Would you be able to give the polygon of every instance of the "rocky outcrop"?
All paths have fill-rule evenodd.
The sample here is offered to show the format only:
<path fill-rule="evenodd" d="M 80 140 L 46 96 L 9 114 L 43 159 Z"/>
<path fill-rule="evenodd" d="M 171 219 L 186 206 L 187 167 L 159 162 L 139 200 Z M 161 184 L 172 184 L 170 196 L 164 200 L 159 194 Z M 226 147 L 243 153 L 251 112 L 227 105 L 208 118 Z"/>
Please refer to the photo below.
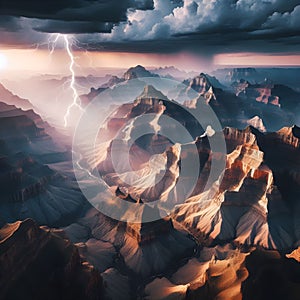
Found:
<path fill-rule="evenodd" d="M 257 116 L 254 117 L 246 121 L 247 125 L 249 125 L 257 129 L 262 132 L 266 132 L 266 128 L 263 123 L 263 120 Z"/>
<path fill-rule="evenodd" d="M 217 246 L 210 248 L 204 248 L 200 251 L 199 256 L 191 259 L 174 273 L 166 277 L 156 278 L 145 287 L 143 295 L 147 299 L 184 299 L 188 300 L 197 299 L 220 299 L 224 300 L 231 299 L 270 299 L 287 299 L 292 300 L 296 299 L 299 291 L 299 282 L 295 280 L 300 269 L 299 265 L 296 261 L 281 256 L 279 252 L 275 251 L 266 251 L 260 248 L 242 249 L 235 248 L 228 244 L 224 246 Z"/>
<path fill-rule="evenodd" d="M 39 228 L 34 221 L 27 219 L 27 220 L 6 225 L 0 229 L 0 263 L 1 267 L 0 276 L 0 284 L 1 288 L 0 295 L 0 299 L 75 299 L 89 299 L 94 300 L 103 298 L 103 283 L 102 278 L 97 270 L 88 263 L 81 259 L 77 248 L 67 240 L 60 237 L 57 233 L 45 228 Z"/>
<path fill-rule="evenodd" d="M 216 75 L 223 82 L 230 84 L 237 81 L 244 80 L 248 81 L 254 84 L 254 83 L 261 82 L 266 76 L 266 75 L 257 69 L 249 67 L 247 68 L 243 68 L 221 69 L 214 71 L 214 75 Z"/>
<path fill-rule="evenodd" d="M 24 110 L 26 110 L 33 109 L 33 105 L 26 99 L 21 98 L 18 96 L 13 94 L 0 83 L 0 102 L 3 102 L 9 105 L 15 105 L 15 106 Z"/>
<path fill-rule="evenodd" d="M 186 100 L 185 105 L 187 106 L 191 106 L 193 105 L 191 101 L 189 100 L 195 98 L 195 95 L 203 96 L 206 100 L 207 104 L 208 103 L 213 100 L 216 100 L 215 91 L 215 89 L 218 89 L 221 85 L 222 84 L 218 83 L 216 79 L 214 80 L 215 86 L 211 83 L 209 76 L 203 73 L 201 73 L 201 74 L 197 76 L 190 80 L 183 82 L 187 85 L 186 89 L 185 87 L 180 90 L 177 95 L 172 95 L 175 100 Z"/>
<path fill-rule="evenodd" d="M 173 299 L 282 299 L 295 300 L 299 292 L 300 204 L 299 145 L 300 131 L 299 127 L 284 127 L 276 132 L 267 133 L 271 118 L 282 117 L 282 107 L 243 98 L 223 89 L 209 75 L 201 74 L 186 84 L 183 94 L 187 95 L 187 89 L 196 89 L 200 96 L 185 102 L 186 108 L 182 107 L 151 86 L 139 82 L 144 88 L 138 96 L 134 95 L 131 102 L 116 107 L 100 131 L 96 151 L 86 163 L 91 163 L 91 172 L 99 172 L 111 192 L 105 204 L 112 211 L 118 211 L 119 200 L 130 204 L 133 209 L 123 213 L 122 220 L 130 220 L 133 214 L 138 222 L 123 222 L 109 218 L 85 203 L 72 175 L 70 162 L 56 160 L 46 163 L 43 154 L 49 150 L 41 147 L 40 140 L 52 143 L 43 121 L 32 111 L 25 112 L 3 104 L 0 114 L 1 129 L 0 150 L 0 223 L 33 217 L 40 224 L 63 227 L 63 230 L 37 226 L 35 222 L 28 220 L 4 226 L 0 231 L 0 298 L 7 299 Z M 213 107 L 225 126 L 224 131 L 212 127 L 204 112 L 201 120 L 205 125 L 203 129 L 189 112 L 201 108 L 199 103 Z M 182 132 L 172 123 L 163 123 L 163 117 L 174 118 L 190 132 L 191 138 L 182 141 Z M 196 186 L 186 198 L 185 187 L 195 178 L 190 171 L 196 163 L 196 157 L 201 163 L 196 175 Z M 213 159 L 226 165 L 223 173 L 214 175 L 207 185 Z M 224 136 L 227 151 L 211 151 L 211 141 Z M 136 132 L 143 132 L 149 129 L 150 133 L 129 142 Z M 128 74 L 128 79 L 139 77 L 132 69 Z M 174 141 L 163 135 L 173 132 Z M 124 153 L 129 153 L 129 162 L 124 160 Z M 189 163 L 187 170 L 183 172 L 184 163 Z M 161 215 L 168 209 L 171 215 Z M 93 98 L 100 90 L 93 90 Z M 53 159 L 58 155 L 54 148 Z M 156 220 L 149 223 L 149 216 Z M 114 77 L 108 85 L 114 85 Z M 232 124 L 245 129 L 236 129 Z"/>
<path fill-rule="evenodd" d="M 67 234 L 73 241 L 88 240 L 98 241 L 100 244 L 104 242 L 113 245 L 117 251 L 118 255 L 124 262 L 125 268 L 127 272 L 135 274 L 136 280 L 140 282 L 152 275 L 159 274 L 165 270 L 172 267 L 175 261 L 183 259 L 192 254 L 196 243 L 188 236 L 187 232 L 175 228 L 171 219 L 154 221 L 155 222 L 140 224 L 134 224 L 119 222 L 115 220 L 111 219 L 92 209 L 87 216 L 79 220 L 77 224 L 69 226 L 65 230 Z M 90 250 L 89 255 L 89 261 L 96 261 L 97 257 L 95 251 Z M 110 254 L 109 249 L 106 248 L 106 256 Z M 88 250 L 89 245 L 86 242 Z M 104 248 L 101 252 L 105 252 Z"/>
<path fill-rule="evenodd" d="M 237 96 L 240 96 L 241 94 L 246 97 L 250 99 L 254 99 L 258 102 L 260 102 L 266 104 L 274 105 L 280 107 L 280 100 L 279 96 L 273 94 L 274 84 L 272 83 L 267 81 L 260 84 L 255 84 L 253 85 L 249 83 L 244 83 L 246 82 L 242 81 L 238 83 L 237 83 L 235 87 L 234 87 L 236 91 Z"/>
<path fill-rule="evenodd" d="M 183 82 L 188 86 L 185 88 L 179 87 L 170 93 L 169 97 L 173 98 L 177 101 L 184 102 L 184 105 L 191 109 L 199 109 L 198 103 L 200 98 L 204 97 L 206 104 L 210 106 L 216 114 L 223 127 L 227 126 L 234 127 L 241 129 L 245 127 L 253 117 L 257 117 L 262 120 L 264 127 L 260 127 L 268 131 L 276 131 L 282 127 L 287 126 L 292 126 L 297 120 L 297 115 L 299 111 L 299 93 L 287 87 L 281 85 L 277 85 L 269 81 L 265 81 L 261 83 L 252 84 L 245 80 L 241 80 L 232 84 L 233 92 L 229 90 L 217 83 L 212 83 L 212 79 L 205 74 L 201 74 L 190 81 Z"/>
<path fill-rule="evenodd" d="M 245 265 L 249 273 L 248 278 L 243 282 L 242 291 L 243 299 L 249 300 L 254 299 L 262 300 L 267 298 L 279 300 L 284 298 L 285 299 L 292 300 L 297 299 L 300 291 L 299 279 L 300 266 L 298 262 L 292 258 L 288 258 L 276 251 L 268 251 L 261 249 L 256 249 L 246 258 Z"/>
<path fill-rule="evenodd" d="M 233 248 L 229 245 L 225 246 L 217 246 L 214 248 L 204 248 L 200 253 L 199 257 L 190 259 L 185 265 L 180 268 L 168 278 L 157 278 L 145 287 L 146 299 L 167 299 L 172 296 L 181 299 L 242 299 L 242 284 L 248 276 L 248 271 L 245 266 L 245 261 L 249 253 L 245 253 Z"/>
<path fill-rule="evenodd" d="M 60 152 L 62 157 L 66 151 L 65 146 L 60 146 L 56 143 L 54 141 L 50 134 L 56 137 L 58 136 L 57 132 L 48 123 L 43 121 L 41 117 L 32 110 L 25 111 L 17 108 L 13 105 L 7 105 L 6 103 L 0 102 L 0 137 L 10 149 L 9 153 L 11 154 L 19 152 L 26 152 L 39 157 L 43 156 L 48 162 L 47 155 L 50 159 L 51 154 Z"/>
<path fill-rule="evenodd" d="M 20 219 L 31 217 L 41 224 L 53 225 L 66 225 L 82 212 L 81 211 L 85 204 L 85 200 L 78 190 L 74 178 L 59 173 L 45 164 L 59 164 L 63 161 L 70 159 L 64 147 L 58 145 L 54 140 L 46 131 L 51 131 L 51 127 L 46 123 L 35 113 L 31 110 L 25 111 L 18 109 L 14 106 L 0 103 L 0 164 L 1 168 L 0 177 L 0 187 L 1 199 L 0 203 L 1 211 L 1 216 L 8 222 L 13 222 Z"/>
<path fill-rule="evenodd" d="M 211 149 L 205 135 L 190 143 L 174 144 L 162 137 L 156 138 L 160 133 L 160 118 L 166 114 L 184 125 L 186 129 L 199 134 L 203 129 L 195 126 L 190 114 L 168 99 L 153 87 L 147 85 L 141 95 L 137 97 L 133 104 L 122 105 L 108 121 L 108 125 L 102 135 L 114 139 L 116 153 L 112 155 L 112 143 L 103 143 L 107 147 L 101 150 L 102 155 L 96 166 L 98 171 L 109 186 L 122 188 L 125 192 L 127 201 L 149 203 L 159 199 L 160 208 L 176 207 L 173 217 L 202 242 L 209 244 L 230 241 L 236 244 L 257 245 L 272 249 L 289 249 L 295 245 L 299 234 L 297 217 L 288 211 L 292 207 L 296 211 L 296 198 L 284 188 L 283 172 L 279 173 L 275 168 L 276 160 L 267 148 L 273 149 L 273 143 L 279 143 L 277 149 L 291 145 L 292 149 L 278 155 L 285 156 L 287 152 L 294 164 L 298 161 L 298 138 L 293 136 L 293 130 L 283 129 L 274 134 L 264 134 L 252 127 L 240 130 L 228 126 L 221 132 L 216 133 L 212 139 L 224 134 L 228 154 L 215 153 L 220 161 L 225 160 L 226 164 L 224 175 L 217 190 L 219 178 L 214 178 L 215 184 L 205 190 L 211 163 Z M 196 157 L 200 158 L 201 168 L 196 187 L 188 199 L 184 198 L 185 184 L 193 180 L 189 173 L 183 178 L 179 168 L 186 161 L 194 161 Z M 133 132 L 141 127 L 143 131 L 148 126 L 153 132 L 132 144 L 128 143 Z M 128 226 L 128 233 L 139 242 L 152 238 L 145 237 L 133 226 Z M 299 179 L 297 167 L 290 167 L 290 173 L 294 181 Z M 146 124 L 137 119 L 142 115 L 146 117 L 149 112 L 154 114 L 158 117 L 151 116 Z M 129 154 L 130 167 L 122 158 L 113 161 L 113 156 L 121 158 L 124 152 Z M 216 105 L 222 112 L 222 105 L 216 100 Z M 175 130 L 164 126 L 163 130 Z M 179 180 L 183 185 L 176 184 Z M 153 235 L 150 229 L 149 236 Z"/>
<path fill-rule="evenodd" d="M 34 219 L 41 224 L 50 226 L 67 225 L 79 215 L 85 205 L 85 201 L 80 192 L 76 190 L 76 186 L 72 180 L 63 176 L 45 165 L 39 163 L 29 156 L 21 154 L 1 159 L 0 187 L 1 199 L 0 204 L 2 217 L 9 222 L 30 217 Z"/>
<path fill-rule="evenodd" d="M 129 80 L 138 78 L 149 77 L 160 77 L 156 74 L 154 74 L 145 69 L 143 66 L 139 65 L 136 66 L 131 68 L 130 68 L 125 72 L 123 76 L 124 80 Z"/>
<path fill-rule="evenodd" d="M 84 94 L 80 96 L 81 103 L 85 106 L 87 105 L 102 92 L 107 89 L 102 87 L 96 89 L 92 87 L 90 90 L 91 91 L 87 94 Z"/>
<path fill-rule="evenodd" d="M 94 88 L 94 87 L 91 88 L 89 93 L 81 95 L 80 98 L 84 106 L 88 104 L 105 90 L 110 88 L 114 88 L 119 84 L 130 80 L 135 79 L 146 77 L 159 77 L 159 75 L 152 73 L 144 68 L 143 66 L 139 65 L 136 66 L 131 68 L 130 68 L 125 72 L 121 78 L 117 76 L 112 76 L 109 80 L 109 81 L 103 84 L 98 88 Z"/>
<path fill-rule="evenodd" d="M 223 179 L 218 192 L 212 199 L 207 198 L 205 193 L 196 194 L 184 204 L 180 205 L 174 215 L 176 219 L 182 223 L 202 241 L 205 236 L 204 240 L 212 242 L 216 240 L 226 241 L 231 240 L 238 244 L 260 245 L 266 248 L 278 249 L 288 249 L 294 246 L 298 229 L 293 229 L 294 224 L 298 224 L 297 219 L 289 211 L 290 203 L 296 200 L 297 194 L 290 195 L 294 200 L 289 199 L 283 189 L 281 180 L 274 166 L 275 162 L 263 148 L 263 140 L 267 144 L 267 137 L 250 127 L 243 131 L 227 128 L 224 131 L 228 152 L 226 162 L 226 168 Z"/>

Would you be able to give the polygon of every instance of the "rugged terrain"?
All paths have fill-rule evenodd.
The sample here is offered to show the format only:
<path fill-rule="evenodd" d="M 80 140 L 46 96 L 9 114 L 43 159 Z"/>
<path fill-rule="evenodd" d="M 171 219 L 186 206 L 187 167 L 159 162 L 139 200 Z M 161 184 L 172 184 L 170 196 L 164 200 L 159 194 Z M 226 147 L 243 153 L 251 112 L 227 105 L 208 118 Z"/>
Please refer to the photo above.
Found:
<path fill-rule="evenodd" d="M 140 93 L 129 101 L 115 106 L 98 135 L 96 153 L 88 153 L 91 157 L 82 157 L 82 162 L 88 162 L 91 177 L 98 173 L 114 195 L 133 205 L 136 215 L 142 220 L 150 215 L 157 216 L 156 221 L 142 223 L 122 222 L 104 215 L 86 201 L 75 180 L 70 149 L 65 139 L 30 107 L 21 107 L 19 97 L 14 105 L 12 93 L 6 92 L 0 104 L 0 216 L 1 220 L 0 241 L 1 286 L 0 299 L 172 299 L 297 299 L 300 291 L 299 249 L 300 245 L 300 154 L 300 128 L 295 125 L 298 115 L 298 93 L 290 87 L 265 81 L 259 83 L 249 82 L 250 76 L 258 78 L 253 70 L 233 70 L 230 85 L 226 86 L 216 78 L 202 73 L 167 92 L 142 81 L 143 77 L 160 78 L 155 74 L 139 66 L 128 70 L 122 78 L 113 77 L 106 83 L 94 88 L 89 95 L 82 96 L 86 105 L 97 100 L 103 91 L 115 91 L 120 82 L 124 85 L 131 80 L 140 80 Z M 212 107 L 220 120 L 223 129 L 219 131 L 199 124 L 190 114 L 206 106 Z M 163 122 L 165 116 L 175 119 L 189 131 L 191 138 L 185 141 L 177 127 Z M 196 158 L 200 161 L 200 170 L 195 179 L 191 172 L 185 172 L 183 167 Z M 224 166 L 224 172 L 213 177 L 207 186 L 213 159 Z M 225 152 L 212 150 L 212 141 L 224 138 Z M 147 134 L 130 143 L 130 139 L 138 130 L 147 130 Z M 163 135 L 176 129 L 178 139 L 172 140 Z M 188 195 L 184 189 L 194 178 L 197 182 Z M 117 207 L 112 199 L 105 204 L 114 211 Z M 129 154 L 129 165 L 122 160 L 124 153 Z M 115 140 L 118 150 L 117 161 L 113 152 Z M 164 210 L 171 210 L 170 214 L 159 217 Z M 141 117 L 147 118 L 146 124 L 139 121 Z M 242 81 L 240 75 L 249 76 Z"/>

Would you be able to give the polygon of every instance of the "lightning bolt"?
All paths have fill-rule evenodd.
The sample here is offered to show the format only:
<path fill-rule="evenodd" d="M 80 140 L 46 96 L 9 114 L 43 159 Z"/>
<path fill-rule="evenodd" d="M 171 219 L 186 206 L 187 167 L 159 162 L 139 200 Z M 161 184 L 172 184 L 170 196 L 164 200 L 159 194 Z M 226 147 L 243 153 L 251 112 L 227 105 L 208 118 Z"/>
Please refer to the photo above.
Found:
<path fill-rule="evenodd" d="M 64 124 L 66 128 L 68 123 L 68 118 L 70 114 L 72 108 L 75 107 L 79 108 L 82 112 L 81 102 L 78 93 L 76 89 L 75 80 L 75 75 L 74 66 L 75 62 L 74 57 L 72 52 L 70 43 L 67 35 L 63 35 L 67 52 L 70 59 L 70 64 L 69 69 L 71 73 L 71 78 L 70 87 L 73 92 L 73 100 L 72 104 L 68 106 L 67 111 L 64 117 Z"/>
<path fill-rule="evenodd" d="M 64 126 L 67 127 L 68 125 L 68 120 L 70 116 L 72 108 L 77 107 L 80 111 L 84 111 L 83 110 L 78 92 L 76 88 L 76 76 L 74 68 L 75 64 L 75 59 L 72 50 L 72 43 L 73 41 L 70 42 L 70 38 L 68 35 L 62 34 L 52 34 L 49 39 L 48 42 L 48 48 L 51 56 L 53 54 L 57 44 L 61 39 L 63 40 L 66 51 L 70 60 L 69 66 L 69 70 L 71 75 L 70 86 L 69 86 L 72 91 L 73 95 L 73 100 L 71 104 L 67 107 L 67 110 L 64 116 Z"/>
<path fill-rule="evenodd" d="M 57 43 L 61 36 L 61 34 L 57 34 L 53 35 L 53 33 L 48 40 L 48 49 L 50 53 L 50 56 L 52 56 L 52 54 L 53 54 Z M 53 41 L 52 39 L 53 37 Z"/>

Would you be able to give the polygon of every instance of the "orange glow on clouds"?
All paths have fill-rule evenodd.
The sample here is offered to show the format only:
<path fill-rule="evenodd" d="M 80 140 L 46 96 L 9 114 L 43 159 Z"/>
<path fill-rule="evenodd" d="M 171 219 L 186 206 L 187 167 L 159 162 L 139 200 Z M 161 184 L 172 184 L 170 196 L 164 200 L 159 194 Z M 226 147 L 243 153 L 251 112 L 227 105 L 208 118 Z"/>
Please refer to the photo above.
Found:
<path fill-rule="evenodd" d="M 215 55 L 214 60 L 214 64 L 218 66 L 275 66 L 300 66 L 300 55 L 285 55 L 275 54 L 277 55 L 270 54 L 248 53 L 230 53 L 226 54 L 221 54 Z"/>

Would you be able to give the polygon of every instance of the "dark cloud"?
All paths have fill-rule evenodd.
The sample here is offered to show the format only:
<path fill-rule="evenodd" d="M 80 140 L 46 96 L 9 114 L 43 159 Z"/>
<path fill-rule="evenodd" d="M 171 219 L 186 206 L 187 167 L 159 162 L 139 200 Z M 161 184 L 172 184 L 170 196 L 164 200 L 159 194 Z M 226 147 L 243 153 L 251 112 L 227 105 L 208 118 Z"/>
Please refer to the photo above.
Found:
<path fill-rule="evenodd" d="M 164 54 L 171 53 L 175 53 L 184 51 L 199 55 L 203 57 L 211 57 L 219 53 L 250 52 L 273 53 L 300 53 L 300 37 L 287 34 L 272 34 L 256 36 L 246 32 L 239 31 L 234 33 L 211 33 L 207 34 L 197 33 L 182 35 L 165 39 L 143 40 L 139 41 L 121 42 L 114 41 L 114 42 L 104 41 L 93 35 L 87 35 L 79 37 L 78 40 L 83 43 L 88 50 L 93 51 L 105 51 L 151 53 L 160 53 Z"/>
<path fill-rule="evenodd" d="M 14 32 L 22 29 L 22 26 L 19 24 L 19 20 L 16 18 L 9 16 L 2 16 L 0 19 L 0 31 L 3 31 Z"/>
<path fill-rule="evenodd" d="M 31 0 L 27 1 L 15 0 L 0 0 L 0 19 L 0 29 L 8 31 L 16 31 L 26 36 L 30 35 L 30 40 L 41 38 L 42 33 L 50 33 L 55 32 L 81 34 L 76 38 L 91 49 L 104 49 L 116 51 L 163 52 L 173 52 L 184 50 L 197 52 L 214 53 L 234 51 L 287 52 L 300 52 L 299 30 L 300 26 L 300 0 L 217 0 L 211 1 L 203 0 L 81 0 L 43 1 Z M 0 43 L 4 39 L 0 35 Z M 15 38 L 19 34 L 14 34 Z"/>
<path fill-rule="evenodd" d="M 32 17 L 39 17 L 43 18 L 48 15 L 48 16 L 52 15 L 53 16 L 61 10 L 65 9 L 70 6 L 73 6 L 72 2 L 75 3 L 79 2 L 76 0 L 74 2 L 71 0 L 64 0 L 60 1 L 60 0 L 47 1 L 29 0 L 25 1 L 19 0 L 1 0 L 0 5 L 0 13 L 3 15 L 19 16 Z"/>
<path fill-rule="evenodd" d="M 109 22 L 104 23 L 102 22 L 77 21 L 67 21 L 53 20 L 49 20 L 43 21 L 37 20 L 35 26 L 34 24 L 33 29 L 39 32 L 50 33 L 74 34 L 87 33 L 93 33 L 97 32 L 106 33 L 110 33 L 114 25 L 113 23 Z"/>
<path fill-rule="evenodd" d="M 290 12 L 284 12 L 282 13 L 278 12 L 274 12 L 266 21 L 263 25 L 263 28 L 267 28 L 265 29 L 268 30 L 275 32 L 286 30 L 292 32 L 298 32 L 299 34 L 300 28 L 300 5 L 298 5 Z"/>
<path fill-rule="evenodd" d="M 44 19 L 49 19 L 69 21 L 85 21 L 118 22 L 122 20 L 126 20 L 126 12 L 128 8 L 141 9 L 150 9 L 154 6 L 152 0 L 121 0 L 123 1 L 115 0 L 54 0 L 50 1 L 30 0 L 25 1 L 23 0 L 1 0 L 0 5 L 0 14 L 5 15 Z"/>

